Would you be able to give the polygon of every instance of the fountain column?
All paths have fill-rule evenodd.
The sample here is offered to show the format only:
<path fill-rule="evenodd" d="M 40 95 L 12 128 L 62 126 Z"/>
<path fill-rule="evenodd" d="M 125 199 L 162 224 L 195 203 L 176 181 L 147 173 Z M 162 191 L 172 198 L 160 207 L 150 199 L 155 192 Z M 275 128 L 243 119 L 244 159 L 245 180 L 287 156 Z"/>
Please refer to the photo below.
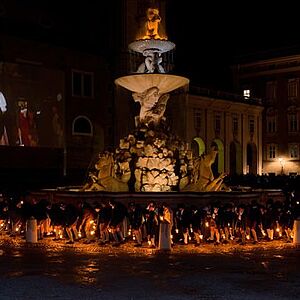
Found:
<path fill-rule="evenodd" d="M 129 44 L 129 49 L 131 53 L 136 53 L 143 57 L 144 61 L 138 65 L 136 72 L 130 75 L 121 77 L 115 80 L 115 84 L 124 88 L 132 92 L 133 101 L 140 103 L 140 113 L 135 118 L 136 131 L 135 135 L 138 139 L 128 152 L 134 153 L 135 159 L 135 164 L 133 170 L 135 177 L 135 191 L 167 192 L 172 191 L 179 190 L 180 174 L 181 164 L 185 166 L 181 169 L 186 169 L 186 155 L 185 143 L 181 141 L 167 128 L 166 119 L 164 115 L 170 95 L 170 92 L 189 84 L 189 80 L 185 77 L 167 74 L 164 66 L 168 63 L 163 61 L 163 54 L 171 51 L 175 48 L 175 44 L 160 36 L 158 28 L 161 19 L 157 8 L 149 8 L 147 11 L 147 20 L 145 26 L 146 31 L 142 39 L 136 40 Z"/>

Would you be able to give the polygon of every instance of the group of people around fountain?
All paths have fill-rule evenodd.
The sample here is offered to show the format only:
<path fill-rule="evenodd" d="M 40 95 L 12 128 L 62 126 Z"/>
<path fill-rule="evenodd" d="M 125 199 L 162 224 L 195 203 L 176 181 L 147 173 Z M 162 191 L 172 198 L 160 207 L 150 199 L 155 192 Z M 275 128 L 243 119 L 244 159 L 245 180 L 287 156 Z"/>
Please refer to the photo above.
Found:
<path fill-rule="evenodd" d="M 191 245 L 199 246 L 208 243 L 220 244 L 239 243 L 243 245 L 250 242 L 254 244 L 262 240 L 284 239 L 290 243 L 293 238 L 293 224 L 298 208 L 289 203 L 275 202 L 270 199 L 264 206 L 253 201 L 249 204 L 235 205 L 231 203 L 218 203 L 202 206 L 179 204 L 175 207 L 171 206 L 165 202 L 159 204 L 152 201 L 144 205 L 131 202 L 127 205 L 112 199 L 91 204 L 84 201 L 77 204 L 71 203 L 52 203 L 43 199 L 38 202 L 34 199 L 29 202 L 21 198 L 16 201 L 12 199 L 0 201 L 0 230 L 12 236 L 23 235 L 26 229 L 26 222 L 32 217 L 36 218 L 39 240 L 51 235 L 55 241 L 66 241 L 69 245 L 80 241 L 87 244 L 94 243 L 101 245 L 111 244 L 116 247 L 126 242 L 134 241 L 134 247 L 148 247 L 169 250 L 176 244 Z"/>

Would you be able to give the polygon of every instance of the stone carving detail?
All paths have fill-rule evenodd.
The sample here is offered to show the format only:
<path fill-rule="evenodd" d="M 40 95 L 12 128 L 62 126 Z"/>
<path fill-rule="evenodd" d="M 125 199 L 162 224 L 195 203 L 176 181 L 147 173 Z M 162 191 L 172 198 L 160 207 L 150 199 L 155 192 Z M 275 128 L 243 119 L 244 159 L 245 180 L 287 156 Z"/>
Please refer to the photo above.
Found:
<path fill-rule="evenodd" d="M 137 73 L 146 73 L 136 75 L 124 76 L 114 81 L 132 92 L 134 101 L 140 103 L 140 112 L 136 119 L 136 131 L 120 140 L 119 146 L 113 153 L 109 152 L 101 153 L 94 169 L 90 173 L 87 184 L 82 189 L 87 191 L 132 192 L 159 192 L 184 191 L 215 191 L 223 189 L 223 174 L 214 179 L 211 166 L 215 159 L 218 152 L 214 149 L 206 155 L 200 158 L 193 159 L 192 154 L 185 143 L 172 133 L 166 125 L 164 116 L 170 92 L 188 84 L 188 80 L 184 77 L 164 74 L 152 74 L 156 73 L 165 73 L 162 63 L 162 58 L 161 54 L 172 50 L 176 45 L 161 38 L 158 32 L 159 24 L 161 20 L 158 9 L 148 8 L 147 13 L 146 32 L 142 40 L 138 40 L 130 44 L 129 48 L 134 51 L 143 54 L 145 60 L 139 67 Z"/>
<path fill-rule="evenodd" d="M 154 129 L 146 128 L 136 130 L 134 134 L 130 134 L 120 141 L 119 147 L 112 153 L 106 152 L 99 155 L 99 161 L 95 164 L 95 168 L 90 174 L 88 182 L 83 188 L 83 190 L 90 191 L 94 190 L 99 191 L 113 191 L 162 192 L 179 191 L 180 169 L 188 169 L 186 156 L 188 152 L 183 142 L 176 136 L 166 130 L 165 126 L 161 125 Z"/>
<path fill-rule="evenodd" d="M 124 161 L 115 162 L 114 155 L 107 151 L 99 154 L 99 159 L 95 165 L 95 169 L 89 173 L 88 182 L 81 188 L 85 191 L 101 191 L 120 192 L 124 192 L 128 191 L 128 182 L 130 175 L 129 161 L 124 160 Z"/>
<path fill-rule="evenodd" d="M 88 182 L 82 189 L 86 191 L 99 191 L 122 192 L 130 191 L 143 192 L 161 192 L 182 191 L 203 192 L 218 191 L 223 190 L 228 191 L 229 189 L 224 185 L 223 180 L 226 174 L 222 174 L 218 177 L 214 178 L 211 166 L 215 160 L 218 151 L 213 148 L 208 154 L 195 158 L 192 157 L 192 153 L 182 141 L 170 132 L 167 132 L 163 125 L 153 129 L 136 130 L 135 134 L 130 134 L 120 141 L 119 147 L 115 151 L 115 153 L 105 152 L 100 154 L 98 162 L 95 165 L 95 170 L 90 173 Z"/>
<path fill-rule="evenodd" d="M 224 185 L 223 180 L 227 174 L 222 174 L 215 178 L 212 171 L 211 167 L 215 160 L 218 152 L 213 146 L 209 153 L 193 159 L 192 168 L 193 168 L 191 173 L 190 182 L 186 186 L 182 187 L 182 190 L 187 191 L 199 191 L 206 192 L 213 191 L 228 190 L 228 188 Z"/>
<path fill-rule="evenodd" d="M 143 56 L 145 56 L 145 61 L 139 65 L 138 70 L 137 68 L 137 73 L 152 73 L 156 72 L 161 73 L 165 73 L 165 70 L 163 66 L 162 67 L 162 62 L 163 60 L 161 56 L 161 51 L 158 49 L 147 49 L 143 51 Z"/>
<path fill-rule="evenodd" d="M 139 102 L 141 106 L 140 111 L 139 117 L 137 119 L 136 125 L 143 124 L 149 124 L 153 123 L 154 125 L 158 125 L 163 118 L 169 96 L 169 94 L 160 94 L 159 89 L 155 86 L 148 89 L 141 93 L 133 93 L 133 98 L 135 102 Z"/>
<path fill-rule="evenodd" d="M 158 32 L 160 21 L 161 23 L 161 18 L 159 14 L 159 10 L 155 8 L 148 8 L 147 11 L 147 16 L 146 14 L 147 20 L 145 26 L 146 35 L 142 38 L 145 39 L 159 39 L 161 38 Z"/>

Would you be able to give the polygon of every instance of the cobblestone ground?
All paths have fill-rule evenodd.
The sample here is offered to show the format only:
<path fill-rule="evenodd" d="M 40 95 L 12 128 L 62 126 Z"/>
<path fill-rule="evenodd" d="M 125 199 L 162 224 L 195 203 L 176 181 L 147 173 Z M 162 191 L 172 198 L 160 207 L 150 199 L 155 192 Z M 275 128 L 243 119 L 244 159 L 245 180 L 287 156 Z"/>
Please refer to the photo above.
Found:
<path fill-rule="evenodd" d="M 141 248 L 135 248 L 133 243 L 129 242 L 118 247 L 79 243 L 72 245 L 66 245 L 65 241 L 55 242 L 49 237 L 35 244 L 29 244 L 20 238 L 13 238 L 2 235 L 0 239 L 0 299 L 137 299 L 262 299 L 300 299 L 300 251 L 291 244 L 287 244 L 281 241 L 267 242 L 261 242 L 256 245 L 204 245 L 199 247 L 176 245 L 170 253 L 162 253 L 157 250 L 149 249 L 145 246 Z"/>

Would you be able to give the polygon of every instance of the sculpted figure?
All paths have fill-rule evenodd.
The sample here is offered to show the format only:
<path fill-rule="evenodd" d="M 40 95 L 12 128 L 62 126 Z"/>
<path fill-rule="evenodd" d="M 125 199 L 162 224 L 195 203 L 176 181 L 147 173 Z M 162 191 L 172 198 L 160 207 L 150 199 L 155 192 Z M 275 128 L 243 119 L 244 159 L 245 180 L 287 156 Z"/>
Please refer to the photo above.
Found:
<path fill-rule="evenodd" d="M 140 102 L 141 107 L 139 117 L 139 122 L 145 124 L 153 123 L 158 124 L 163 117 L 166 107 L 169 96 L 168 94 L 160 94 L 158 87 L 152 87 L 141 93 L 133 93 L 133 98 L 136 102 Z"/>
<path fill-rule="evenodd" d="M 159 10 L 154 8 L 148 8 L 147 13 L 147 21 L 145 25 L 146 27 L 146 35 L 142 38 L 145 39 L 160 39 L 160 37 L 158 31 L 159 23 L 161 22 L 161 18 L 159 15 Z"/>
<path fill-rule="evenodd" d="M 165 73 L 165 71 L 162 65 L 162 59 L 160 51 L 156 49 L 148 49 L 142 52 L 145 57 L 145 61 L 138 67 L 137 73 L 152 73 L 156 72 L 161 73 Z"/>
<path fill-rule="evenodd" d="M 98 162 L 95 165 L 96 172 L 99 174 L 91 173 L 89 175 L 89 180 L 90 182 L 86 184 L 83 188 L 83 190 L 88 191 L 109 191 L 113 192 L 122 191 L 128 191 L 128 181 L 130 177 L 127 173 L 131 171 L 124 165 L 122 165 L 122 173 L 119 179 L 116 175 L 115 168 L 117 166 L 114 161 L 113 154 L 109 152 L 105 151 L 105 152 L 100 154 Z"/>
<path fill-rule="evenodd" d="M 183 190 L 190 191 L 206 191 L 204 192 L 213 191 L 218 191 L 224 188 L 223 180 L 226 174 L 222 174 L 215 179 L 211 167 L 215 160 L 218 152 L 213 146 L 210 153 L 201 156 L 195 159 L 193 165 L 193 171 L 191 177 L 191 183 L 184 187 Z"/>

